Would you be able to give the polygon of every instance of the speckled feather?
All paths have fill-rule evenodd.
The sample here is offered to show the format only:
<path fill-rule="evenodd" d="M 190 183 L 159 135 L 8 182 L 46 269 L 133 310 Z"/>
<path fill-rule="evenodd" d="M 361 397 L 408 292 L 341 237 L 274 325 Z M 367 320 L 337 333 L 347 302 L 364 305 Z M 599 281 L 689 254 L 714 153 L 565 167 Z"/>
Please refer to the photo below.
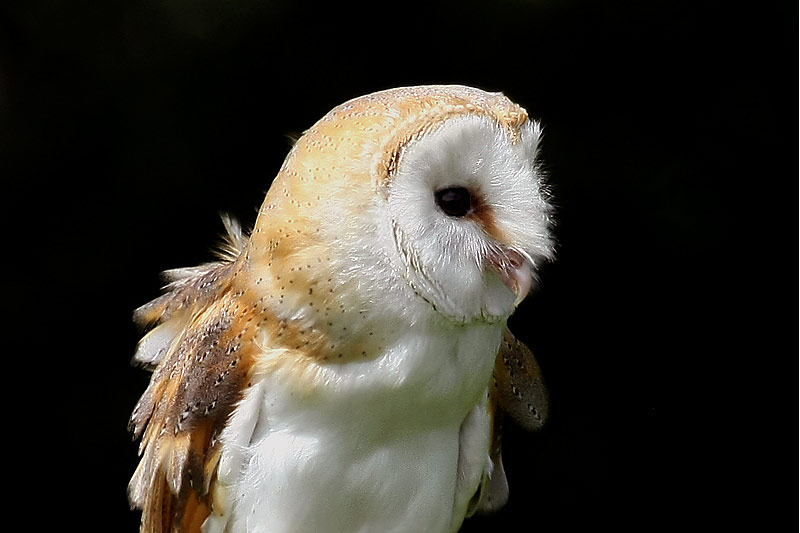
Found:
<path fill-rule="evenodd" d="M 154 369 L 152 379 L 131 417 L 130 428 L 140 441 L 142 458 L 128 489 L 132 506 L 142 509 L 142 532 L 198 532 L 205 521 L 207 530 L 241 531 L 232 513 L 230 479 L 236 478 L 237 442 L 256 442 L 260 424 L 243 422 L 253 437 L 231 435 L 266 384 L 278 382 L 299 399 L 331 393 L 343 396 L 348 383 L 344 369 L 374 362 L 375 373 L 392 348 L 403 342 L 404 329 L 382 325 L 403 323 L 416 328 L 421 316 L 436 322 L 442 331 L 460 331 L 473 321 L 502 327 L 509 311 L 492 319 L 484 308 L 462 313 L 450 300 L 452 291 L 435 282 L 436 275 L 399 224 L 385 230 L 364 214 L 381 209 L 392 196 L 395 177 L 416 145 L 461 117 L 497 126 L 497 136 L 512 147 L 531 134 L 520 164 L 533 173 L 538 126 L 532 127 L 524 110 L 501 95 L 461 86 L 435 86 L 394 89 L 356 99 L 335 108 L 297 141 L 268 192 L 251 235 L 245 237 L 236 223 L 226 219 L 228 238 L 222 260 L 204 266 L 167 272 L 167 293 L 135 312 L 136 322 L 154 327 L 141 340 L 133 361 Z M 440 389 L 468 387 L 467 403 L 452 408 L 466 414 L 483 391 L 491 392 L 490 412 L 498 406 L 524 427 L 538 429 L 546 416 L 546 396 L 537 364 L 530 351 L 505 330 L 490 383 L 451 382 L 440 372 Z M 506 214 L 488 205 L 467 217 L 477 232 L 498 245 L 485 256 L 516 248 L 535 265 L 551 256 L 552 246 L 547 229 L 551 222 L 546 190 L 540 187 L 522 203 L 531 218 L 519 227 L 509 221 L 519 214 L 511 208 Z M 500 507 L 507 493 L 501 461 L 498 422 L 493 443 L 481 453 L 492 456 L 495 467 L 480 467 L 481 487 L 466 513 Z M 374 239 L 394 235 L 396 246 L 377 253 Z M 504 256 L 496 260 L 504 268 L 513 263 Z"/>

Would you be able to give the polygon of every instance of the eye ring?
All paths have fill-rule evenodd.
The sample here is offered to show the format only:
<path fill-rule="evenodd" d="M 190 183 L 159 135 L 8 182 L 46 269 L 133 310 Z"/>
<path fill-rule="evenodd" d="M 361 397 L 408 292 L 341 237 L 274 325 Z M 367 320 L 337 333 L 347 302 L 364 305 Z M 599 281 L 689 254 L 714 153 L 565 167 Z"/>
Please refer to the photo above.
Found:
<path fill-rule="evenodd" d="M 472 196 L 469 190 L 463 187 L 448 187 L 435 192 L 435 201 L 437 206 L 447 215 L 451 217 L 463 217 L 472 211 Z"/>

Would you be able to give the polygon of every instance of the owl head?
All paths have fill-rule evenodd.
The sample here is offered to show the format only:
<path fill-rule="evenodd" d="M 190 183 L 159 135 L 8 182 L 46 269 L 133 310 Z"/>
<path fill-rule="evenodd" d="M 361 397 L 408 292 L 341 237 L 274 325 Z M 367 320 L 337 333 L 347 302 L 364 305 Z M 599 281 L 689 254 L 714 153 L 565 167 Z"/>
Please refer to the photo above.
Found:
<path fill-rule="evenodd" d="M 355 99 L 333 109 L 297 141 L 273 184 L 260 211 L 252 239 L 263 253 L 257 262 L 270 265 L 270 276 L 302 286 L 289 308 L 302 308 L 302 293 L 319 286 L 330 292 L 344 309 L 365 309 L 376 303 L 384 308 L 423 309 L 455 324 L 503 321 L 528 293 L 537 267 L 552 255 L 551 210 L 537 157 L 541 129 L 522 109 L 502 95 L 462 86 L 426 86 L 394 89 Z"/>

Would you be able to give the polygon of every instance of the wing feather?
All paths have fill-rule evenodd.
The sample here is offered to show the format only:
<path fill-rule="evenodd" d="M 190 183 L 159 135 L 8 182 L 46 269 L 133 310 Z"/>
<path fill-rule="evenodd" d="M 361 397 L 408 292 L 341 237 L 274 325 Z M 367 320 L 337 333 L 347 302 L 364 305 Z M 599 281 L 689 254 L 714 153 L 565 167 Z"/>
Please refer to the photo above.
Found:
<path fill-rule="evenodd" d="M 539 365 L 530 349 L 523 343 L 514 337 L 510 330 L 506 328 L 496 363 L 494 373 L 496 395 L 499 408 L 508 415 L 519 425 L 525 429 L 532 431 L 541 429 L 546 421 L 548 413 L 548 395 Z"/>
<path fill-rule="evenodd" d="M 163 358 L 179 333 L 185 329 L 196 310 L 204 307 L 218 296 L 241 254 L 246 242 L 240 225 L 231 217 L 223 214 L 222 219 L 226 231 L 217 254 L 221 260 L 194 267 L 174 269 L 165 271 L 162 276 L 169 283 L 164 287 L 165 293 L 134 311 L 134 321 L 143 328 L 158 324 L 141 339 L 132 362 L 151 368 L 155 367 Z"/>
<path fill-rule="evenodd" d="M 548 397 L 539 365 L 530 349 L 520 341 L 506 328 L 496 360 L 493 376 L 494 386 L 492 390 L 490 405 L 493 409 L 492 438 L 490 457 L 493 467 L 486 475 L 479 490 L 479 498 L 474 510 L 481 514 L 489 514 L 502 508 L 508 500 L 509 490 L 502 459 L 502 444 L 501 440 L 503 419 L 507 415 L 523 428 L 532 431 L 541 429 L 546 420 L 548 412 Z"/>
<path fill-rule="evenodd" d="M 134 319 L 143 324 L 156 324 L 156 328 L 142 338 L 134 361 L 155 367 L 150 383 L 134 409 L 129 426 L 135 438 L 141 438 L 140 449 L 141 460 L 129 485 L 129 499 L 132 506 L 142 510 L 141 533 L 199 532 L 203 522 L 211 511 L 211 497 L 220 451 L 219 435 L 247 385 L 255 351 L 255 330 L 249 326 L 254 307 L 241 304 L 244 291 L 236 291 L 231 280 L 243 242 L 238 226 L 227 220 L 229 246 L 222 261 L 196 268 L 170 272 L 167 293 L 137 310 Z"/>

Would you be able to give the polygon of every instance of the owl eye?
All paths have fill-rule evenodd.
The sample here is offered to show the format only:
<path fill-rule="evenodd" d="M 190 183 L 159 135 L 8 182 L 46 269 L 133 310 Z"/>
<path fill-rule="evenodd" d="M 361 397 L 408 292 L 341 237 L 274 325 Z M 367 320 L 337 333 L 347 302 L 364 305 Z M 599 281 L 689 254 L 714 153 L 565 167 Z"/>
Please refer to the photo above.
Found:
<path fill-rule="evenodd" d="M 453 217 L 462 217 L 469 213 L 471 208 L 471 197 L 470 193 L 466 188 L 460 187 L 453 187 L 436 191 L 435 196 L 436 203 L 446 215 Z"/>

